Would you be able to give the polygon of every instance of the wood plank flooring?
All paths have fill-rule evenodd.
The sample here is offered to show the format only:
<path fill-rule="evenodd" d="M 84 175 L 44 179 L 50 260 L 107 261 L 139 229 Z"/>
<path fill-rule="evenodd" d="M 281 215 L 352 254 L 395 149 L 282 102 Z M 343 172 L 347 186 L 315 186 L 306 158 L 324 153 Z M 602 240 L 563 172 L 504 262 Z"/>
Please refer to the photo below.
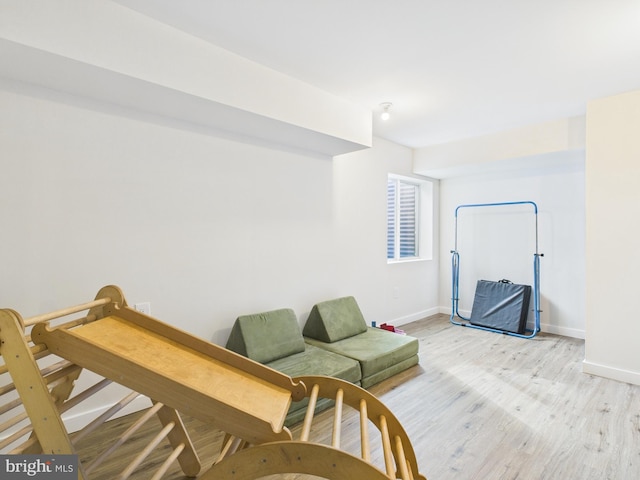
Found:
<path fill-rule="evenodd" d="M 413 443 L 421 471 L 430 480 L 533 480 L 627 480 L 640 478 L 640 387 L 583 374 L 584 341 L 542 333 L 530 340 L 451 325 L 447 315 L 437 315 L 403 326 L 404 331 L 420 340 L 420 364 L 388 380 L 370 388 L 400 419 Z M 220 449 L 221 435 L 194 419 L 185 418 L 185 422 L 206 469 Z M 347 421 L 342 435 L 344 448 L 356 452 L 359 430 L 355 416 L 352 422 Z M 110 480 L 126 461 L 122 456 L 91 475 L 91 480 Z M 136 436 L 127 449 L 132 456 L 143 448 L 156 427 L 150 427 Z M 313 434 L 318 437 L 330 436 L 331 412 L 322 412 Z M 97 434 L 87 442 L 91 446 L 79 452 L 83 460 L 95 456 L 106 434 Z M 130 417 L 110 422 L 108 435 L 116 435 L 127 427 Z M 171 480 L 185 479 L 177 467 L 166 476 Z M 150 477 L 144 468 L 133 479 L 138 480 Z M 278 476 L 273 478 L 304 478 L 300 476 Z"/>

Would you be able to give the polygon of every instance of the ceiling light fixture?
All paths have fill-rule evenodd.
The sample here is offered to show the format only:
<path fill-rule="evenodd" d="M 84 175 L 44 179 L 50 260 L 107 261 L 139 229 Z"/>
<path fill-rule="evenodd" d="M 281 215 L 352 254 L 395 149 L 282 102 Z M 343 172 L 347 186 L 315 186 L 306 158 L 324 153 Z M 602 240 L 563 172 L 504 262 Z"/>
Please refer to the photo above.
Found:
<path fill-rule="evenodd" d="M 389 111 L 392 106 L 392 102 L 385 102 L 380 104 L 380 106 L 383 110 L 380 116 L 381 120 L 385 121 L 389 119 L 390 115 Z"/>

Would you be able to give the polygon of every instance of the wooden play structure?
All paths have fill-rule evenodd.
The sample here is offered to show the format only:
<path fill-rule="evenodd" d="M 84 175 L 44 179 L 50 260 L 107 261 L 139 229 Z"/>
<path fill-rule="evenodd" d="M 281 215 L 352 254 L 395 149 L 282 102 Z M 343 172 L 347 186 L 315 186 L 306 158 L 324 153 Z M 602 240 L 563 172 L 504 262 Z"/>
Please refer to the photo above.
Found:
<path fill-rule="evenodd" d="M 112 478 L 129 479 L 159 445 L 169 443 L 167 457 L 147 479 L 160 480 L 176 461 L 186 476 L 204 480 L 223 479 L 248 480 L 270 475 L 293 473 L 306 474 L 328 479 L 381 480 L 387 479 L 426 480 L 419 472 L 414 451 L 405 431 L 394 415 L 375 396 L 353 384 L 329 377 L 304 377 L 294 379 L 130 308 L 118 286 L 106 286 L 99 291 L 94 301 L 26 319 L 13 310 L 0 309 L 0 381 L 0 454 L 75 454 L 79 444 L 137 397 L 148 397 L 151 406 L 128 431 L 117 438 L 90 462 L 79 465 L 78 479 L 89 479 L 100 464 L 117 452 L 147 419 L 157 416 L 163 427 L 143 451 Z M 132 389 L 131 393 L 100 413 L 83 427 L 73 432 L 68 431 L 64 418 L 67 411 L 98 394 L 112 382 Z M 209 466 L 205 471 L 182 420 L 181 413 L 208 423 L 225 434 L 219 457 L 206 462 Z M 332 398 L 335 403 L 332 436 L 325 444 L 313 437 L 314 409 L 318 398 Z M 359 414 L 360 443 L 358 452 L 349 452 L 340 447 L 343 428 L 355 427 L 344 422 L 344 412 L 351 407 Z M 297 440 L 283 424 L 291 403 L 309 396 L 309 406 Z M 74 388 L 83 369 L 92 372 L 99 381 L 80 392 L 75 393 Z"/>

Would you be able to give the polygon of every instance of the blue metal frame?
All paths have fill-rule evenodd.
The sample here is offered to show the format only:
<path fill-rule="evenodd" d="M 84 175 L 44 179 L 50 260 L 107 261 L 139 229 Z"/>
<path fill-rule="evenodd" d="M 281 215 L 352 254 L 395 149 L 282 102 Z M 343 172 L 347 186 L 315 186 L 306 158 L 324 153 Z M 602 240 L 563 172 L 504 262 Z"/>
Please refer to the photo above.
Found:
<path fill-rule="evenodd" d="M 455 248 L 451 251 L 452 257 L 452 310 L 450 318 L 450 322 L 456 325 L 473 328 L 524 338 L 533 338 L 540 330 L 540 259 L 543 255 L 538 252 L 538 220 L 537 222 L 538 209 L 537 205 L 531 201 L 517 201 L 511 202 L 472 204 L 460 205 L 455 209 Z M 459 278 L 460 256 L 458 250 L 458 211 L 463 208 L 490 207 L 515 205 L 528 204 L 533 206 L 535 218 L 535 249 L 533 267 L 534 280 L 532 288 L 533 297 L 534 327 L 533 331 L 527 329 L 528 334 L 521 334 L 457 321 L 453 320 L 455 316 L 467 322 L 471 319 L 466 318 L 459 314 L 458 310 L 459 302 Z"/>

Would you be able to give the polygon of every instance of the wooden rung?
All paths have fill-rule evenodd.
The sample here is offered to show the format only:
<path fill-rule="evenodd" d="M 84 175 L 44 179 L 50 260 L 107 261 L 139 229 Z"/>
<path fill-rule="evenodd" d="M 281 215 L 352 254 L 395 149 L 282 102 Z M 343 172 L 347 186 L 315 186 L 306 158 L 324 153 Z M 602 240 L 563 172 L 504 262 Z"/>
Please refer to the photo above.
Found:
<path fill-rule="evenodd" d="M 367 403 L 365 399 L 360 399 L 360 421 L 361 443 L 361 453 L 362 457 L 365 461 L 370 462 L 370 449 L 368 429 L 369 422 L 367 408 Z"/>
<path fill-rule="evenodd" d="M 303 441 L 308 441 L 310 434 L 311 426 L 315 412 L 316 404 L 319 392 L 320 387 L 318 384 L 314 384 L 310 395 L 306 413 L 305 413 L 300 440 Z"/>
<path fill-rule="evenodd" d="M 160 403 L 156 403 L 149 409 L 135 422 L 125 431 L 123 435 L 119 438 L 106 450 L 85 468 L 85 473 L 88 474 L 106 459 L 119 447 L 123 444 L 141 427 L 164 406 Z"/>
<path fill-rule="evenodd" d="M 6 384 L 1 387 L 0 388 L 0 397 L 1 397 L 7 393 L 8 393 L 15 390 L 15 386 L 12 382 Z"/>
<path fill-rule="evenodd" d="M 22 437 L 34 431 L 31 425 L 27 425 L 9 436 L 5 438 L 0 441 L 0 449 L 2 449 L 16 441 Z M 25 445 L 21 445 L 9 453 L 13 454 L 14 453 L 20 453 L 18 450 L 25 448 Z"/>
<path fill-rule="evenodd" d="M 66 329 L 70 329 L 74 328 L 78 326 L 85 325 L 94 321 L 98 318 L 94 315 L 87 315 L 87 316 L 69 321 L 58 325 L 57 324 L 56 328 Z"/>
<path fill-rule="evenodd" d="M 413 468 L 411 463 L 408 459 L 405 464 L 408 472 L 408 479 L 411 480 L 415 480 L 415 477 L 413 473 Z"/>
<path fill-rule="evenodd" d="M 38 360 L 47 356 L 51 353 L 48 349 L 46 345 L 42 344 L 38 344 L 40 345 L 32 345 L 30 348 L 31 354 L 33 355 L 34 359 Z"/>
<path fill-rule="evenodd" d="M 0 432 L 3 432 L 28 418 L 28 416 L 27 412 L 22 412 L 10 418 L 6 421 L 1 424 L 0 425 Z"/>
<path fill-rule="evenodd" d="M 179 444 L 165 460 L 150 480 L 161 480 L 168 469 L 176 460 L 185 448 L 185 444 Z"/>
<path fill-rule="evenodd" d="M 95 419 L 80 430 L 72 434 L 72 440 L 77 443 L 78 442 L 104 423 L 127 405 L 141 395 L 137 392 L 131 392 L 126 396 L 107 410 L 101 415 L 95 418 Z"/>
<path fill-rule="evenodd" d="M 104 379 L 99 382 L 81 392 L 77 395 L 63 403 L 59 408 L 60 413 L 64 413 L 78 404 L 84 400 L 90 397 L 107 386 L 113 382 L 108 379 Z"/>
<path fill-rule="evenodd" d="M 380 415 L 379 419 L 380 421 L 380 430 L 382 439 L 384 459 L 386 471 L 387 475 L 391 478 L 395 478 L 395 470 L 393 464 L 393 457 L 391 448 L 391 444 L 387 422 L 385 415 Z"/>
<path fill-rule="evenodd" d="M 75 365 L 67 360 L 63 360 L 58 362 L 40 369 L 40 372 L 43 377 L 45 377 L 56 371 L 61 370 L 70 366 Z"/>
<path fill-rule="evenodd" d="M 341 427 L 342 421 L 342 414 L 343 406 L 344 392 L 342 389 L 338 389 L 336 395 L 334 410 L 334 419 L 332 439 L 332 446 L 335 448 L 340 448 Z"/>
<path fill-rule="evenodd" d="M 121 473 L 117 478 L 117 480 L 127 480 L 129 477 L 150 454 L 158 445 L 158 444 L 168 436 L 171 430 L 175 427 L 175 423 L 170 422 L 156 435 L 142 451 Z"/>
<path fill-rule="evenodd" d="M 1 406 L 0 407 L 0 415 L 2 415 L 12 410 L 17 407 L 22 405 L 22 402 L 20 398 L 17 398 L 13 400 L 6 403 Z M 0 427 L 0 432 L 4 431 L 6 429 L 1 426 Z M 2 395 L 0 392 L 0 396 Z"/>
<path fill-rule="evenodd" d="M 41 344 L 39 345 L 33 345 L 29 347 L 31 353 L 36 360 L 43 358 L 50 354 L 50 353 L 45 345 Z M 0 367 L 0 375 L 8 373 L 8 367 L 3 363 Z"/>
<path fill-rule="evenodd" d="M 107 304 L 111 302 L 111 298 L 107 297 L 74 306 L 43 314 L 28 318 L 23 321 L 25 327 L 62 317 Z"/>
<path fill-rule="evenodd" d="M 397 463 L 398 469 L 399 467 L 400 475 L 402 480 L 411 480 L 411 476 L 407 467 L 407 462 L 404 451 L 402 440 L 399 436 L 395 436 L 395 442 Z"/>

